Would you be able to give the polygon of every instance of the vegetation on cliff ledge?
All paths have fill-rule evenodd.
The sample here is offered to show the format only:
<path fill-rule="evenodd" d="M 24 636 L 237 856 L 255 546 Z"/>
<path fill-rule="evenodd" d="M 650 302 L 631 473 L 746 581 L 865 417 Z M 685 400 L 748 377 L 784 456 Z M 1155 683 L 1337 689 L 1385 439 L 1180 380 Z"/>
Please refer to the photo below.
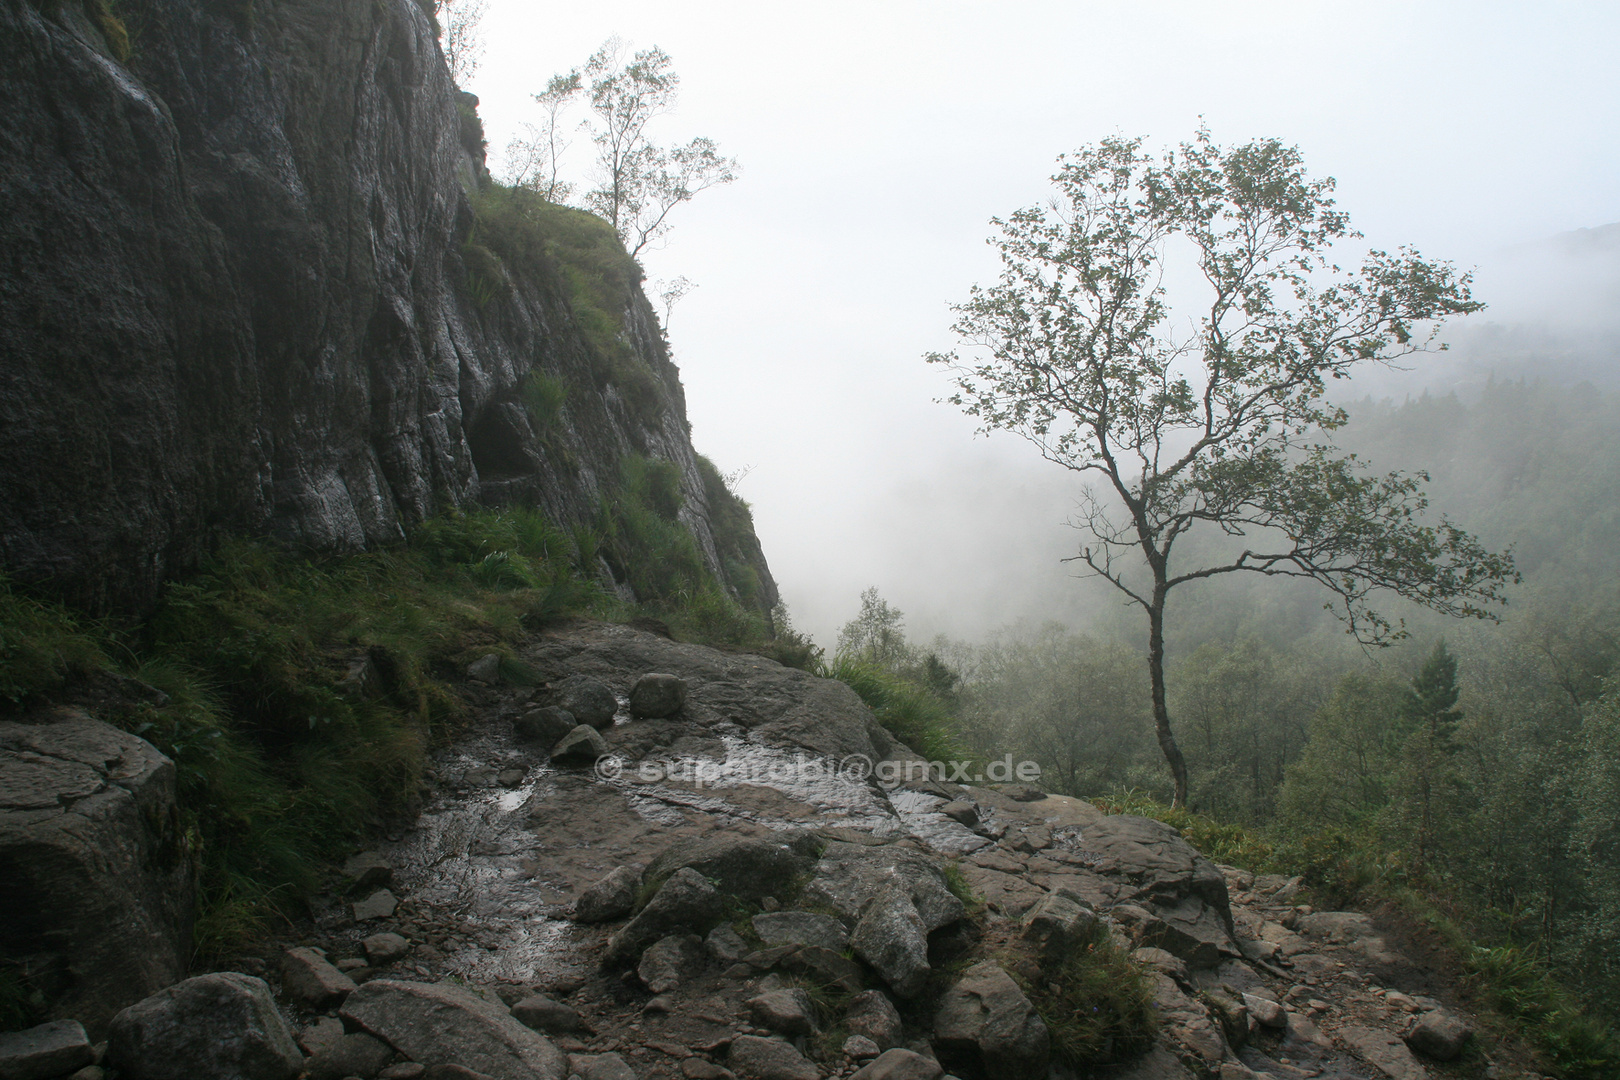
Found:
<path fill-rule="evenodd" d="M 170 585 L 154 617 L 137 627 L 90 620 L 62 606 L 18 592 L 0 575 L 0 715 L 74 704 L 150 740 L 176 762 L 180 797 L 201 869 L 196 951 L 203 963 L 230 958 L 301 911 L 305 900 L 364 836 L 415 810 L 429 751 L 457 732 L 465 709 L 453 687 L 470 661 L 493 652 L 503 656 L 502 678 L 521 685 L 533 675 L 516 657 L 523 636 L 568 615 L 623 620 L 653 615 L 679 636 L 780 653 L 791 644 L 768 641 L 763 615 L 740 605 L 705 568 L 689 532 L 669 514 L 668 466 L 632 459 L 622 488 L 604 508 L 602 529 L 561 530 L 535 511 L 518 509 L 446 515 L 421 524 L 400 548 L 325 558 L 302 556 L 259 541 L 227 540 L 196 573 Z M 629 605 L 598 583 L 598 554 L 614 547 L 650 602 Z M 0 961 L 0 995 L 13 1027 L 30 1016 L 27 973 Z"/>

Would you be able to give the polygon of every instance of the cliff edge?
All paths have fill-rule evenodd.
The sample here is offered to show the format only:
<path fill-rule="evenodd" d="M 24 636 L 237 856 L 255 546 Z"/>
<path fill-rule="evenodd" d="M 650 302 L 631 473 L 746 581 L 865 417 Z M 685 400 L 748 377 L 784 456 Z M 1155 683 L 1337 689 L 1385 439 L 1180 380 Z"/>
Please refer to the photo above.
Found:
<path fill-rule="evenodd" d="M 756 538 L 728 529 L 717 547 L 710 500 L 727 495 L 689 442 L 683 390 L 636 266 L 601 220 L 489 184 L 473 100 L 452 86 L 429 12 L 411 0 L 121 0 L 115 12 L 101 0 L 0 0 L 0 205 L 0 566 L 92 610 L 150 603 L 166 575 L 189 564 L 220 531 L 269 535 L 310 550 L 352 550 L 400 539 L 406 526 L 454 506 L 528 502 L 566 526 L 594 522 L 631 456 L 670 462 L 680 474 L 681 514 L 709 567 L 736 589 L 738 563 L 752 570 L 753 600 L 768 609 L 777 597 Z"/>

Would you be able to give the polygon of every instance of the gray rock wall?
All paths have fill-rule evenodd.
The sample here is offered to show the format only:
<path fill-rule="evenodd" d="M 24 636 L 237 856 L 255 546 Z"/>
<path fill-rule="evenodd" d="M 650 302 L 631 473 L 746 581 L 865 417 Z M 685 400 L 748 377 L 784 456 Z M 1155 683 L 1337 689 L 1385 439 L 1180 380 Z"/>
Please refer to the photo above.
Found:
<path fill-rule="evenodd" d="M 429 17 L 413 0 L 121 0 L 116 9 L 134 43 L 126 56 L 87 0 L 0 0 L 0 270 L 0 565 L 17 579 L 48 582 L 71 600 L 97 608 L 150 602 L 167 573 L 192 561 L 219 529 L 267 534 L 316 550 L 350 550 L 398 539 L 404 526 L 451 506 L 526 500 L 565 524 L 587 521 L 626 452 L 672 460 L 682 471 L 686 519 L 713 568 L 718 566 L 679 381 L 651 307 L 636 288 L 620 313 L 624 337 L 656 386 L 657 407 L 631 406 L 581 332 L 558 274 L 515 275 L 509 293 L 473 300 L 463 253 L 475 220 L 468 192 L 478 173 Z M 521 382 L 533 370 L 567 381 L 573 390 L 552 432 L 537 433 L 518 401 Z"/>

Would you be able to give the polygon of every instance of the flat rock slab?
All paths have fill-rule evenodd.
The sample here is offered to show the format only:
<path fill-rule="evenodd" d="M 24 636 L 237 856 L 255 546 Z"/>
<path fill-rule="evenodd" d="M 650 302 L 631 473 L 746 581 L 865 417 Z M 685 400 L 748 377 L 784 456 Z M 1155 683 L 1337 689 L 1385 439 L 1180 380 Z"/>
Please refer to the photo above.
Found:
<path fill-rule="evenodd" d="M 409 1059 L 427 1065 L 456 1064 L 508 1080 L 563 1080 L 568 1075 L 565 1057 L 550 1042 L 515 1019 L 504 1007 L 451 984 L 428 984 L 384 979 L 367 982 L 346 999 L 340 1014 L 346 1021 L 384 1040 Z"/>
<path fill-rule="evenodd" d="M 353 918 L 358 922 L 391 917 L 398 906 L 398 899 L 391 890 L 385 888 L 376 891 L 364 899 L 352 905 Z"/>
<path fill-rule="evenodd" d="M 796 911 L 780 911 L 755 915 L 751 921 L 755 931 L 767 946 L 787 944 L 815 945 L 835 951 L 841 951 L 849 947 L 849 934 L 838 920 L 822 914 Z"/>
<path fill-rule="evenodd" d="M 1352 1025 L 1338 1029 L 1337 1036 L 1350 1050 L 1391 1080 L 1426 1080 L 1427 1074 L 1400 1037 L 1387 1032 L 1360 1026 Z"/>
<path fill-rule="evenodd" d="M 0 1033 L 0 1076 L 8 1080 L 41 1080 L 66 1074 L 93 1063 L 95 1056 L 83 1026 L 77 1020 L 59 1020 L 20 1031 Z"/>

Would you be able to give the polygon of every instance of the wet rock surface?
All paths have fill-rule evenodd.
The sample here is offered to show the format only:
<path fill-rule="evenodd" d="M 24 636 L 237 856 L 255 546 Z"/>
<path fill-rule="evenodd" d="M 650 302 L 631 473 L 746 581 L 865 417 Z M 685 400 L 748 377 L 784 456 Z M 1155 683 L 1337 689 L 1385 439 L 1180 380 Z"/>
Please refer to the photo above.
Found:
<path fill-rule="evenodd" d="M 301 949 L 357 986 L 338 1007 L 344 1022 L 311 1014 L 301 1035 L 312 1072 L 350 1059 L 373 1069 L 385 1044 L 401 1079 L 416 1075 L 677 1080 L 928 1080 L 947 1073 L 965 1080 L 1048 1076 L 1055 1038 L 1032 1002 L 1029 977 L 1096 934 L 1114 938 L 1151 977 L 1159 1031 L 1153 1050 L 1110 1076 L 1244 1080 L 1422 1078 L 1441 1052 L 1421 1049 L 1460 1016 L 1370 918 L 1297 907 L 1298 882 L 1213 865 L 1158 822 L 1107 816 L 1078 799 L 1017 799 L 991 788 L 929 780 L 890 789 L 828 767 L 826 749 L 864 746 L 903 762 L 910 752 L 880 731 L 841 685 L 619 627 L 558 630 L 522 657 L 558 680 L 579 667 L 621 699 L 646 671 L 676 672 L 689 689 L 678 720 L 619 715 L 597 734 L 623 758 L 618 769 L 560 767 L 510 725 L 539 695 L 483 690 L 484 726 L 434 763 L 435 794 L 415 824 L 376 852 L 399 904 L 391 915 L 355 921 L 350 900 L 335 895 Z M 971 805 L 978 833 L 942 810 L 951 803 Z M 291 978 L 280 989 L 295 1012 L 308 1000 Z M 503 788 L 486 774 L 519 770 L 522 783 Z"/>

